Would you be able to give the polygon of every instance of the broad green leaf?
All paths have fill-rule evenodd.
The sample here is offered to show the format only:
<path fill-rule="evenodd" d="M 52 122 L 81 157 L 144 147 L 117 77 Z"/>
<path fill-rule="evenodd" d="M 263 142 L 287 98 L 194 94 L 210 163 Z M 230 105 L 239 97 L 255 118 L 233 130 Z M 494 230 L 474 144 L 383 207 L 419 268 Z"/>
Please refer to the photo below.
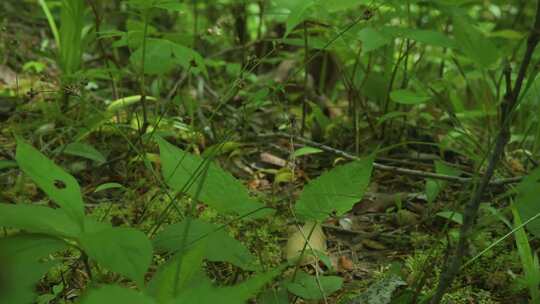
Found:
<path fill-rule="evenodd" d="M 73 238 L 80 234 L 81 230 L 80 226 L 64 212 L 60 210 L 36 205 L 16 204 L 0 204 L 0 227 L 4 227 L 22 229 L 28 232 L 41 233 L 49 235 Z"/>
<path fill-rule="evenodd" d="M 105 156 L 91 145 L 85 143 L 79 142 L 75 142 L 73 143 L 67 144 L 63 150 L 63 153 L 67 154 L 81 157 L 98 162 L 98 163 L 102 163 L 106 162 Z"/>
<path fill-rule="evenodd" d="M 334 213 L 339 216 L 350 210 L 354 204 L 360 201 L 369 183 L 371 175 L 374 157 L 370 156 L 360 160 L 352 162 L 348 164 L 337 167 L 323 174 L 319 177 L 308 184 L 300 195 L 295 207 L 297 215 L 305 220 L 309 219 L 319 221 L 323 221 Z"/>
<path fill-rule="evenodd" d="M 124 186 L 118 183 L 117 183 L 111 182 L 113 183 L 105 183 L 98 186 L 96 188 L 94 191 L 95 193 L 107 190 L 112 189 L 124 188 Z"/>
<path fill-rule="evenodd" d="M 538 200 L 540 195 L 540 167 L 534 170 L 520 182 L 516 188 L 517 192 L 516 203 L 515 205 L 523 223 L 540 213 L 540 205 Z M 537 237 L 540 237 L 540 219 L 537 218 L 528 223 L 526 227 L 529 231 Z"/>
<path fill-rule="evenodd" d="M 464 54 L 468 57 L 480 68 L 488 68 L 498 60 L 500 55 L 496 46 L 477 29 L 472 25 L 468 23 L 466 19 L 456 14 L 453 17 L 454 35 L 460 48 Z"/>
<path fill-rule="evenodd" d="M 398 89 L 400 90 L 395 90 L 390 93 L 390 96 L 393 101 L 398 103 L 411 105 L 420 104 L 424 103 L 431 99 L 431 96 L 414 92 L 410 90 L 402 89 Z"/>
<path fill-rule="evenodd" d="M 85 295 L 80 303 L 83 304 L 95 304 L 118 303 L 141 304 L 153 304 L 158 303 L 149 297 L 133 289 L 129 289 L 114 285 L 107 285 L 94 289 L 92 289 Z"/>
<path fill-rule="evenodd" d="M 241 283 L 228 287 L 217 287 L 210 285 L 208 281 L 207 282 L 186 290 L 175 299 L 172 303 L 177 304 L 193 303 L 202 304 L 213 304 L 217 303 L 238 304 L 242 304 L 247 303 L 248 300 L 256 296 L 259 291 L 283 270 L 283 266 L 277 268 L 265 273 L 256 275 Z"/>
<path fill-rule="evenodd" d="M 0 279 L 0 303 L 19 304 L 28 304 L 35 303 L 36 294 L 35 291 L 35 286 L 48 270 L 57 263 L 52 261 L 43 263 L 38 260 L 45 257 L 53 253 L 67 248 L 67 244 L 61 240 L 44 235 L 34 234 L 19 234 L 6 237 L 0 239 Z"/>
<path fill-rule="evenodd" d="M 344 280 L 340 277 L 334 276 L 319 276 L 318 278 L 310 275 L 302 271 L 298 272 L 294 282 L 290 282 L 286 285 L 288 290 L 295 295 L 307 300 L 318 300 L 330 295 L 341 288 Z"/>
<path fill-rule="evenodd" d="M 383 27 L 383 32 L 391 34 L 398 37 L 405 38 L 429 45 L 438 46 L 446 48 L 453 48 L 457 47 L 456 42 L 445 34 L 444 33 L 432 30 L 424 30 L 407 28 L 395 27 Z"/>
<path fill-rule="evenodd" d="M 161 266 L 157 273 L 153 277 L 145 291 L 145 293 L 153 298 L 159 303 L 168 303 L 173 299 L 181 292 L 186 289 L 195 287 L 201 284 L 201 280 L 206 279 L 202 276 L 202 265 L 204 256 L 206 249 L 206 241 L 192 247 L 183 256 L 179 253 L 165 264 Z M 179 270 L 178 263 L 181 263 Z M 175 283 L 176 285 L 176 294 L 175 291 Z"/>
<path fill-rule="evenodd" d="M 79 185 L 76 179 L 54 163 L 40 152 L 30 145 L 21 140 L 17 141 L 16 160 L 20 168 L 55 202 L 75 221 L 82 227 L 84 215 L 84 206 Z"/>
<path fill-rule="evenodd" d="M 294 153 L 295 158 L 296 157 L 300 157 L 301 156 L 315 154 L 323 152 L 323 150 L 316 148 L 307 146 L 296 150 Z"/>
<path fill-rule="evenodd" d="M 206 77 L 208 77 L 208 73 L 204 59 L 199 53 L 194 50 L 190 48 L 176 43 L 171 42 L 171 49 L 174 56 L 175 62 L 181 65 L 185 69 L 190 71 L 195 74 L 202 73 Z"/>
<path fill-rule="evenodd" d="M 286 22 L 286 31 L 283 38 L 287 37 L 295 27 L 309 17 L 310 9 L 314 6 L 315 2 L 314 0 L 305 0 L 303 1 L 299 1 L 297 5 L 292 8 Z"/>
<path fill-rule="evenodd" d="M 358 38 L 362 43 L 362 54 L 366 54 L 388 44 L 392 41 L 391 37 L 371 27 L 366 27 L 361 30 L 358 34 Z"/>
<path fill-rule="evenodd" d="M 153 253 L 152 246 L 146 235 L 139 231 L 131 228 L 110 228 L 96 232 L 85 233 L 81 235 L 79 241 L 83 250 L 87 253 L 88 256 L 107 268 L 112 271 L 122 274 L 138 283 L 140 287 L 144 284 L 144 276 L 151 262 Z"/>
<path fill-rule="evenodd" d="M 166 73 L 172 70 L 175 65 L 171 43 L 167 40 L 163 39 L 147 38 L 144 51 L 144 73 L 152 75 L 157 75 Z M 139 69 L 142 69 L 141 65 L 143 56 L 143 46 L 141 45 L 136 51 L 131 54 L 130 61 L 133 65 Z"/>
<path fill-rule="evenodd" d="M 243 244 L 230 236 L 216 225 L 195 219 L 191 219 L 186 242 L 187 249 L 204 239 L 206 247 L 205 254 L 205 258 L 211 261 L 220 261 L 227 262 L 247 270 L 256 270 L 255 264 L 256 259 Z M 154 242 L 155 247 L 161 249 L 175 252 L 181 249 L 183 239 L 187 221 L 179 222 L 168 226 L 155 237 Z"/>
<path fill-rule="evenodd" d="M 197 190 L 197 183 L 202 181 L 204 184 L 198 198 L 203 202 L 223 213 L 234 213 L 242 215 L 257 213 L 256 215 L 263 215 L 268 213 L 267 210 L 261 210 L 264 206 L 259 202 L 251 197 L 244 185 L 232 176 L 214 164 L 209 164 L 207 175 L 203 182 L 200 177 L 196 179 L 192 185 L 186 192 L 193 196 Z M 185 185 L 189 183 L 194 175 L 201 176 L 200 172 L 205 160 L 198 156 L 187 153 L 166 141 L 158 137 L 162 167 L 162 174 L 165 181 L 169 187 L 176 191 L 182 191 Z"/>

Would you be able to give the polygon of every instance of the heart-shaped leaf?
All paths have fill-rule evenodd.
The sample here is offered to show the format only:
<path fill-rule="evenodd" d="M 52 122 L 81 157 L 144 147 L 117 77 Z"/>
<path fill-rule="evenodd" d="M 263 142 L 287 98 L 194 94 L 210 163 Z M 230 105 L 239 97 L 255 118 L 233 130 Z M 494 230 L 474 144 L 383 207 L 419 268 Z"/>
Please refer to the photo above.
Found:
<path fill-rule="evenodd" d="M 358 202 L 362 197 L 369 183 L 371 175 L 374 157 L 370 156 L 362 160 L 355 161 L 348 164 L 337 167 L 323 174 L 319 177 L 308 184 L 300 195 L 295 207 L 297 215 L 303 219 L 308 220 L 322 221 L 334 214 L 339 216 L 350 210 L 354 204 Z"/>

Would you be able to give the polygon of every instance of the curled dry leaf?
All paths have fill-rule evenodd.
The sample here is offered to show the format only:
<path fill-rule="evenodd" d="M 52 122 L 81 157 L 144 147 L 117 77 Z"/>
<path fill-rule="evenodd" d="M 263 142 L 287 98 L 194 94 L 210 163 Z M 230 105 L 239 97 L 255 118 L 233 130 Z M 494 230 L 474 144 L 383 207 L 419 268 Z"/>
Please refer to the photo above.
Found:
<path fill-rule="evenodd" d="M 264 152 L 260 154 L 260 158 L 262 162 L 266 163 L 279 167 L 284 167 L 287 165 L 287 161 L 279 157 L 269 153 L 265 152 Z"/>
<path fill-rule="evenodd" d="M 297 226 L 290 225 L 289 230 L 289 235 L 285 250 L 286 260 L 293 260 L 299 257 L 307 241 L 308 244 L 305 250 L 304 255 L 301 260 L 300 264 L 304 265 L 316 263 L 318 259 L 312 252 L 321 252 L 325 254 L 327 249 L 326 242 L 326 237 L 320 224 L 315 222 L 308 222 L 299 229 Z M 309 235 L 312 230 L 311 236 Z"/>
<path fill-rule="evenodd" d="M 354 268 L 354 264 L 352 260 L 346 256 L 340 256 L 338 260 L 338 271 L 344 272 L 348 271 L 352 271 Z"/>

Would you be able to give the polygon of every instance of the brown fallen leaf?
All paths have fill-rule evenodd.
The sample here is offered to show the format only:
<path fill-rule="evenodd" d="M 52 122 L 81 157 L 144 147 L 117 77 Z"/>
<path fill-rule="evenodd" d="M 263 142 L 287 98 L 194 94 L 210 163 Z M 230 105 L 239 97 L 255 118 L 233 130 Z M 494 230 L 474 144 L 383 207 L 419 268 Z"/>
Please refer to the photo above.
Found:
<path fill-rule="evenodd" d="M 350 271 L 354 270 L 354 264 L 352 260 L 346 256 L 340 256 L 338 259 L 338 272 L 346 271 Z"/>

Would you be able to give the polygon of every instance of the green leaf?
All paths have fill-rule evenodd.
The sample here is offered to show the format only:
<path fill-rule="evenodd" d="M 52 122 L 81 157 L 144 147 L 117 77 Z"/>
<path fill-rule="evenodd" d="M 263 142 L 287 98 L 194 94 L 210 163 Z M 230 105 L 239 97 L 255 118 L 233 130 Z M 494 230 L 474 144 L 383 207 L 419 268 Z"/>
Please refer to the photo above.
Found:
<path fill-rule="evenodd" d="M 445 34 L 437 31 L 431 30 L 416 29 L 396 27 L 384 27 L 383 31 L 398 37 L 405 38 L 429 45 L 437 46 L 447 48 L 453 48 L 457 47 L 456 42 Z"/>
<path fill-rule="evenodd" d="M 209 304 L 222 303 L 226 302 L 228 304 L 245 304 L 249 299 L 254 297 L 263 286 L 267 284 L 282 271 L 283 267 L 279 267 L 268 272 L 254 276 L 251 278 L 239 284 L 228 287 L 217 287 L 210 285 L 208 280 L 207 282 L 186 290 L 171 303 L 176 304 L 193 303 L 202 304 Z"/>
<path fill-rule="evenodd" d="M 0 160 L 0 170 L 15 168 L 19 167 L 15 161 L 7 160 Z"/>
<path fill-rule="evenodd" d="M 42 206 L 18 204 L 17 205 L 7 204 L 0 204 L 0 226 L 21 229 L 28 231 L 28 232 L 41 233 L 55 236 L 73 238 L 80 234 L 81 230 L 80 226 L 64 212 L 59 209 L 54 209 Z"/>
<path fill-rule="evenodd" d="M 106 121 L 112 117 L 112 113 L 125 108 L 131 105 L 139 103 L 141 100 L 142 95 L 135 95 L 131 96 L 125 97 L 112 101 L 108 106 L 107 109 L 107 115 L 103 115 L 102 122 Z M 154 97 L 150 96 L 146 96 L 144 100 L 151 101 L 155 101 L 158 100 Z"/>
<path fill-rule="evenodd" d="M 96 188 L 94 191 L 94 193 L 103 191 L 107 190 L 112 189 L 124 188 L 124 186 L 118 183 L 111 182 L 113 183 L 105 183 L 98 186 Z"/>
<path fill-rule="evenodd" d="M 295 27 L 306 19 L 307 19 L 310 13 L 310 10 L 316 2 L 313 0 L 305 0 L 298 2 L 298 4 L 291 8 L 291 11 L 286 21 L 286 31 L 283 38 L 287 37 Z"/>
<path fill-rule="evenodd" d="M 80 303 L 83 304 L 93 304 L 116 303 L 143 304 L 155 304 L 156 302 L 149 297 L 143 294 L 132 289 L 129 289 L 114 285 L 106 285 L 95 289 L 92 289 L 85 295 Z"/>
<path fill-rule="evenodd" d="M 199 53 L 192 49 L 182 45 L 171 42 L 171 49 L 174 56 L 175 62 L 181 65 L 185 69 L 190 71 L 195 74 L 202 73 L 206 77 L 208 77 L 208 73 L 204 59 Z"/>
<path fill-rule="evenodd" d="M 17 234 L 0 239 L 0 274 L 0 303 L 19 304 L 26 304 L 35 303 L 36 294 L 35 291 L 35 286 L 48 270 L 57 263 L 52 261 L 43 263 L 38 260 L 66 248 L 67 244 L 61 240 L 44 235 L 32 234 Z"/>
<path fill-rule="evenodd" d="M 248 270 L 256 270 L 255 264 L 256 259 L 243 244 L 230 236 L 216 225 L 192 218 L 191 221 L 185 245 L 189 248 L 204 239 L 206 247 L 205 254 L 205 258 L 211 261 L 219 261 L 228 262 L 241 268 Z M 187 221 L 169 225 L 162 231 L 158 234 L 154 240 L 155 247 L 161 249 L 175 252 L 181 249 L 183 239 Z"/>
<path fill-rule="evenodd" d="M 358 32 L 358 37 L 362 44 L 362 54 L 366 54 L 388 44 L 392 41 L 391 37 L 371 27 L 366 27 Z"/>
<path fill-rule="evenodd" d="M 428 203 L 432 203 L 443 189 L 447 186 L 447 182 L 440 180 L 431 179 L 427 179 L 426 184 L 425 191 Z M 452 176 L 457 176 L 461 175 L 462 171 L 456 168 L 447 165 L 443 162 L 439 161 L 435 161 L 435 169 L 436 173 Z"/>
<path fill-rule="evenodd" d="M 402 89 L 398 90 L 395 90 L 390 93 L 390 96 L 392 100 L 398 103 L 412 105 L 421 104 L 431 99 L 431 96 L 421 94 L 414 92 L 410 90 Z"/>
<path fill-rule="evenodd" d="M 318 277 L 312 276 L 302 271 L 297 273 L 295 281 L 287 283 L 287 289 L 295 295 L 307 300 L 317 300 L 322 299 L 326 296 L 330 295 L 341 288 L 344 280 L 340 277 L 332 276 L 320 276 Z"/>
<path fill-rule="evenodd" d="M 521 218 L 522 222 L 526 222 L 533 217 L 540 213 L 540 204 L 538 204 L 538 198 L 540 194 L 540 167 L 534 170 L 520 182 L 516 188 L 517 192 L 516 203 L 515 205 Z M 528 223 L 526 227 L 529 231 L 537 237 L 540 237 L 540 219 L 537 218 Z"/>
<path fill-rule="evenodd" d="M 102 163 L 106 162 L 105 156 L 91 145 L 80 142 L 75 142 L 73 143 L 67 144 L 63 150 L 63 153 L 76 156 L 82 157 L 91 160 L 95 161 L 98 163 Z"/>
<path fill-rule="evenodd" d="M 448 211 L 441 211 L 443 212 L 438 212 L 436 215 L 438 216 L 454 222 L 461 225 L 462 223 L 463 225 L 463 216 L 462 214 L 458 212 Z"/>
<path fill-rule="evenodd" d="M 178 254 L 161 267 L 149 283 L 145 293 L 155 299 L 159 303 L 168 303 L 184 290 L 200 285 L 205 278 L 202 274 L 202 266 L 205 250 L 205 242 L 201 242 L 196 246 L 191 247 L 188 252 L 182 255 Z M 178 263 L 181 263 L 180 267 L 180 271 L 178 274 Z"/>
<path fill-rule="evenodd" d="M 144 276 L 151 262 L 153 252 L 151 243 L 143 232 L 130 228 L 108 228 L 110 229 L 101 230 L 97 232 L 86 233 L 82 234 L 79 240 L 83 249 L 87 255 L 110 270 L 122 274 L 138 283 L 139 287 L 144 285 Z"/>
<path fill-rule="evenodd" d="M 29 144 L 19 140 L 17 143 L 16 156 L 16 160 L 20 168 L 55 202 L 75 221 L 82 227 L 84 215 L 84 206 L 79 185 L 75 178 L 69 174 Z"/>
<path fill-rule="evenodd" d="M 488 68 L 499 59 L 500 55 L 496 46 L 477 29 L 472 25 L 468 23 L 466 19 L 456 14 L 453 17 L 454 33 L 457 43 L 460 47 L 462 52 L 467 56 L 480 68 Z"/>
<path fill-rule="evenodd" d="M 294 157 L 298 157 L 306 155 L 315 154 L 323 152 L 323 150 L 316 148 L 307 146 L 296 150 L 294 153 Z"/>
<path fill-rule="evenodd" d="M 354 204 L 358 202 L 362 197 L 369 183 L 371 175 L 374 157 L 370 156 L 358 161 L 337 167 L 323 174 L 319 177 L 308 184 L 300 195 L 295 207 L 297 215 L 302 218 L 320 221 L 324 220 L 334 213 L 339 216 L 350 210 Z"/>
<path fill-rule="evenodd" d="M 200 168 L 204 167 L 203 163 L 205 160 L 198 156 L 187 153 L 166 141 L 158 137 L 162 167 L 162 176 L 169 187 L 176 191 L 182 191 L 185 185 L 191 182 L 192 176 L 198 175 L 192 186 L 187 189 L 187 193 L 191 195 L 195 195 L 197 182 L 204 182 L 204 184 L 198 198 L 203 202 L 223 213 L 233 213 L 244 215 L 252 213 L 256 213 L 261 216 L 267 214 L 266 210 L 258 210 L 264 207 L 261 203 L 251 197 L 244 185 L 232 176 L 214 164 L 209 164 L 207 175 L 204 181 L 201 180 Z"/>
<path fill-rule="evenodd" d="M 146 38 L 145 50 L 142 45 L 134 52 L 130 55 L 130 62 L 140 70 L 143 56 L 143 49 L 144 51 L 144 73 L 152 75 L 157 75 L 167 73 L 174 67 L 175 63 L 173 57 L 172 44 L 167 40 L 164 39 Z"/>

